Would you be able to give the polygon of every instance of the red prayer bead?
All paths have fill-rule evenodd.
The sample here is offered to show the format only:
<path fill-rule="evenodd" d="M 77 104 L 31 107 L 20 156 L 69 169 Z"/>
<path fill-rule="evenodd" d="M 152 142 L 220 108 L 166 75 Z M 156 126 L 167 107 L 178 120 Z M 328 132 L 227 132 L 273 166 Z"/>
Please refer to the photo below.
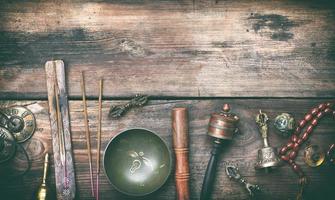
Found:
<path fill-rule="evenodd" d="M 311 123 L 313 125 L 311 126 L 316 126 L 318 123 L 318 119 L 313 119 Z"/>
<path fill-rule="evenodd" d="M 299 139 L 298 139 L 297 143 L 300 145 L 303 141 L 301 138 Z"/>
<path fill-rule="evenodd" d="M 298 136 L 296 135 L 292 135 L 291 137 L 291 141 L 295 143 L 297 142 L 298 138 Z"/>
<path fill-rule="evenodd" d="M 288 162 L 289 164 L 293 164 L 295 162 L 291 159 L 289 159 Z"/>
<path fill-rule="evenodd" d="M 302 135 L 302 138 L 300 138 L 304 141 L 306 141 L 308 138 L 309 134 L 310 133 L 306 132 Z"/>
<path fill-rule="evenodd" d="M 327 102 L 326 105 L 327 107 L 331 107 L 333 105 L 329 102 Z"/>
<path fill-rule="evenodd" d="M 317 108 L 313 108 L 315 109 L 312 109 L 311 113 L 312 115 L 316 115 L 319 111 L 319 109 Z"/>
<path fill-rule="evenodd" d="M 311 120 L 313 116 L 312 114 L 307 114 L 304 119 L 307 121 Z"/>
<path fill-rule="evenodd" d="M 313 128 L 313 125 L 309 125 L 307 129 L 306 130 L 306 131 L 309 135 L 313 130 L 314 126 Z"/>
<path fill-rule="evenodd" d="M 300 127 L 304 127 L 307 122 L 305 120 L 301 120 L 299 124 Z"/>
<path fill-rule="evenodd" d="M 323 110 L 326 106 L 326 104 L 322 103 L 324 104 L 321 104 L 317 107 L 321 110 Z"/>
<path fill-rule="evenodd" d="M 295 151 L 291 151 L 289 154 L 289 158 L 293 160 L 296 158 L 297 154 L 297 152 Z"/>
<path fill-rule="evenodd" d="M 331 112 L 331 108 L 327 107 L 324 111 L 326 113 L 330 113 Z"/>
<path fill-rule="evenodd" d="M 281 156 L 281 159 L 285 161 L 289 161 L 289 157 L 287 156 L 283 156 L 285 155 Z"/>
<path fill-rule="evenodd" d="M 285 146 L 281 148 L 279 152 L 280 155 L 284 155 L 288 149 L 287 148 L 286 146 Z"/>
<path fill-rule="evenodd" d="M 294 144 L 295 143 L 291 142 L 286 145 L 287 149 L 292 149 L 294 145 Z"/>
<path fill-rule="evenodd" d="M 323 112 L 319 112 L 316 117 L 319 119 L 323 117 L 324 113 Z"/>
<path fill-rule="evenodd" d="M 294 142 L 293 151 L 298 151 L 299 149 L 299 144 L 295 143 Z"/>
<path fill-rule="evenodd" d="M 298 165 L 294 163 L 293 165 L 292 163 L 292 167 L 295 172 L 299 174 L 301 173 L 301 168 L 298 166 L 300 165 Z"/>

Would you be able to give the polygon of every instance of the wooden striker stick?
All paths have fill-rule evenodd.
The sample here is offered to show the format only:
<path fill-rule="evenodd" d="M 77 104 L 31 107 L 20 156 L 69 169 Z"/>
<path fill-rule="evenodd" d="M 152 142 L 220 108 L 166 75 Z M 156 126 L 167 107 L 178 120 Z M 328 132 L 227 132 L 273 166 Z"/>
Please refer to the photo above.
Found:
<path fill-rule="evenodd" d="M 172 111 L 172 121 L 173 143 L 173 148 L 175 153 L 176 163 L 175 176 L 177 195 L 177 200 L 190 200 L 189 185 L 189 181 L 190 175 L 189 168 L 188 153 L 189 149 L 188 128 L 188 113 L 186 108 L 174 108 Z"/>

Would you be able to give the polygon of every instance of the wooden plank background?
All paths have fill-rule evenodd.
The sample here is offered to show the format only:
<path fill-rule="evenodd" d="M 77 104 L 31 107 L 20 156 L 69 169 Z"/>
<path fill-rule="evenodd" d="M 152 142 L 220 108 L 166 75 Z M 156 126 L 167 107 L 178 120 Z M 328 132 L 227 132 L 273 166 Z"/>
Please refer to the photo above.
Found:
<path fill-rule="evenodd" d="M 220 161 L 213 199 L 248 199 L 247 193 L 242 186 L 228 179 L 224 172 L 226 162 L 237 164 L 245 177 L 252 182 L 258 183 L 263 189 L 262 199 L 294 199 L 297 192 L 297 177 L 287 165 L 269 174 L 264 174 L 253 170 L 258 148 L 262 146 L 254 120 L 255 115 L 259 109 L 268 113 L 271 119 L 282 112 L 291 112 L 298 120 L 313 106 L 325 101 L 334 101 L 335 93 L 335 5 L 330 1 L 205 1 L 197 0 L 175 1 L 171 0 L 163 1 L 138 0 L 134 1 L 81 0 L 71 1 L 50 0 L 45 1 L 0 1 L 0 100 L 10 100 L 9 104 L 26 104 L 35 113 L 38 127 L 33 137 L 24 144 L 32 160 L 32 170 L 23 178 L 8 180 L 0 176 L 0 199 L 30 199 L 40 180 L 44 152 L 52 152 L 44 65 L 47 60 L 60 59 L 65 60 L 70 103 L 70 113 L 77 186 L 77 199 L 91 199 L 84 129 L 80 91 L 80 72 L 85 71 L 87 93 L 89 97 L 88 107 L 94 149 L 96 138 L 98 80 L 103 77 L 105 81 L 103 111 L 103 148 L 116 133 L 131 127 L 144 127 L 157 132 L 171 146 L 170 110 L 179 104 L 190 108 L 191 172 L 191 199 L 199 199 L 202 182 L 212 143 L 206 134 L 207 125 L 210 113 L 219 110 L 223 103 L 230 102 L 234 110 L 241 118 L 242 135 L 237 135 L 232 144 L 226 147 Z M 307 168 L 303 163 L 300 151 L 298 161 L 311 179 L 311 186 L 306 190 L 308 199 L 333 199 L 333 186 L 335 182 L 335 167 L 328 164 L 318 169 Z M 147 106 L 133 110 L 120 120 L 112 121 L 107 119 L 108 108 L 112 104 L 123 103 L 136 93 L 148 94 L 152 98 Z M 312 137 L 312 143 L 326 146 L 335 141 L 335 121 L 327 117 L 319 126 Z M 175 188 L 173 175 L 162 189 L 145 199 L 175 199 Z M 101 194 L 104 199 L 129 199 L 116 191 L 108 182 L 105 176 L 101 175 Z M 0 165 L 1 174 L 11 167 L 23 169 L 24 164 L 21 152 L 9 166 Z M 272 125 L 270 131 L 270 144 L 279 147 L 288 140 L 275 134 Z M 53 162 L 49 182 L 54 185 Z"/>
<path fill-rule="evenodd" d="M 48 59 L 64 59 L 68 68 L 69 96 L 80 97 L 80 71 L 84 70 L 91 75 L 87 78 L 88 96 L 96 96 L 95 88 L 97 77 L 105 77 L 105 97 L 126 97 L 139 92 L 155 96 L 204 97 L 335 97 L 335 82 L 334 59 L 335 45 L 334 6 L 316 2 L 278 1 L 262 1 L 258 2 L 240 1 L 135 1 L 91 2 L 79 0 L 74 2 L 70 1 L 45 1 L 41 2 L 29 1 L 8 1 L 0 4 L 0 74 L 4 77 L 0 81 L 0 98 L 46 98 L 46 84 L 43 66 Z"/>

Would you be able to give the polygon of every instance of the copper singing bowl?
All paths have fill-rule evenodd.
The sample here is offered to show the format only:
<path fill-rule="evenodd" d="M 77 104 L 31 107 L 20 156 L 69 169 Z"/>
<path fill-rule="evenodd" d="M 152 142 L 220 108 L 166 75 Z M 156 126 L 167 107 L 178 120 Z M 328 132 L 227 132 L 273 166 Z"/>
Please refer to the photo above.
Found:
<path fill-rule="evenodd" d="M 159 189 L 166 181 L 171 171 L 172 163 L 171 153 L 163 140 L 157 135 L 151 131 L 144 129 L 129 129 L 118 134 L 110 141 L 105 150 L 104 157 L 104 166 L 105 172 L 111 184 L 119 191 L 125 194 L 133 196 L 143 196 L 151 193 Z"/>

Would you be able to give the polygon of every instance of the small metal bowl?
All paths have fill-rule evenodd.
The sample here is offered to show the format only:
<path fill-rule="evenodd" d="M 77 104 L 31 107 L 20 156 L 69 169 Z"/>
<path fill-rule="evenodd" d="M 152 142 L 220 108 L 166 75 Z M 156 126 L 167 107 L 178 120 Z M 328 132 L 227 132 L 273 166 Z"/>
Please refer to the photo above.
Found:
<path fill-rule="evenodd" d="M 159 189 L 166 181 L 171 173 L 172 163 L 172 157 L 167 145 L 157 134 L 149 130 L 137 128 L 139 129 L 130 129 L 122 132 L 117 135 L 110 141 L 105 150 L 104 157 L 104 167 L 105 173 L 112 185 L 119 191 L 127 195 L 134 196 L 142 196 L 147 195 Z"/>

